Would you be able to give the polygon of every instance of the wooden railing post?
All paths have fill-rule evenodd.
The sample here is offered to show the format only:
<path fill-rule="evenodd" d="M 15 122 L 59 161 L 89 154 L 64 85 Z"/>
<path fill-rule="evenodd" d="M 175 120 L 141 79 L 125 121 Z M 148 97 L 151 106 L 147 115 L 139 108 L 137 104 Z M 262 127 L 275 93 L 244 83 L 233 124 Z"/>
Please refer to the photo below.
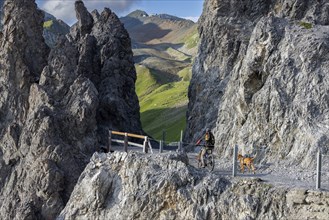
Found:
<path fill-rule="evenodd" d="M 165 141 L 166 137 L 166 132 L 164 129 L 162 132 L 162 138 L 164 147 L 166 143 Z"/>
<path fill-rule="evenodd" d="M 148 147 L 148 138 L 149 137 L 145 136 L 143 147 L 143 153 L 147 153 Z"/>
<path fill-rule="evenodd" d="M 317 170 L 316 185 L 316 189 L 320 189 L 321 187 L 321 151 L 319 147 L 317 155 Z"/>
<path fill-rule="evenodd" d="M 178 146 L 178 151 L 182 151 L 183 145 L 183 130 L 181 130 L 180 139 Z"/>
<path fill-rule="evenodd" d="M 159 153 L 162 153 L 163 151 L 163 142 L 164 141 L 160 140 Z"/>
<path fill-rule="evenodd" d="M 178 143 L 178 151 L 181 151 L 182 149 L 182 142 L 180 140 Z"/>
<path fill-rule="evenodd" d="M 233 153 L 233 170 L 232 174 L 234 178 L 236 176 L 237 168 L 237 157 L 238 149 L 238 145 L 235 145 Z"/>
<path fill-rule="evenodd" d="M 128 135 L 129 134 L 125 133 L 124 140 L 124 151 L 127 152 L 128 152 Z"/>
<path fill-rule="evenodd" d="M 149 149 L 150 151 L 153 155 L 153 152 L 151 142 L 149 138 L 147 143 L 148 143 L 146 150 L 146 153 L 149 153 Z"/>
<path fill-rule="evenodd" d="M 108 152 L 111 152 L 111 148 L 112 136 L 111 138 L 112 134 L 112 132 L 113 131 L 109 130 L 109 134 L 108 145 Z"/>

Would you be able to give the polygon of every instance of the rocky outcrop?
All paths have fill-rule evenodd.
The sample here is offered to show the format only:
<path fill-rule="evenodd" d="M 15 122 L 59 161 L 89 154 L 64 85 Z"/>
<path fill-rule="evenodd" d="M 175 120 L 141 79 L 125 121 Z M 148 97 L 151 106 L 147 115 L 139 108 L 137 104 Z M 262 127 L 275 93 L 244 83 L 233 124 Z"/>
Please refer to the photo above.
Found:
<path fill-rule="evenodd" d="M 50 54 L 42 36 L 43 13 L 36 6 L 33 0 L 6 0 L 4 7 L 4 21 L 3 36 L 0 42 L 0 88 L 1 92 L 0 101 L 0 198 L 0 219 L 54 219 L 64 207 L 68 200 L 78 178 L 94 152 L 100 150 L 100 146 L 106 145 L 108 129 L 131 131 L 137 133 L 142 132 L 139 120 L 138 100 L 134 91 L 134 81 L 136 76 L 132 60 L 129 37 L 116 16 L 108 8 L 100 15 L 95 11 L 92 17 L 80 1 L 76 2 L 79 21 L 72 31 L 71 36 L 61 38 Z M 85 15 L 91 19 L 85 19 Z"/>
<path fill-rule="evenodd" d="M 37 10 L 36 5 L 33 1 L 28 2 L 20 1 L 6 1 L 4 7 L 4 24 L 3 35 L 0 42 L 1 48 L 0 60 L 1 64 L 0 75 L 1 100 L 0 107 L 1 143 L 8 147 L 2 149 L 3 153 L 8 160 L 7 163 L 12 157 L 16 157 L 15 152 L 19 147 L 19 137 L 28 115 L 29 101 L 28 99 L 31 85 L 39 79 L 42 69 L 47 64 L 48 49 L 42 37 L 42 21 L 43 15 L 41 11 Z M 31 17 L 26 17 L 23 13 L 31 13 L 36 16 Z"/>
<path fill-rule="evenodd" d="M 18 0 L 4 2 L 4 20 L 3 35 L 0 41 L 1 52 L 0 53 L 0 87 L 1 91 L 0 106 L 0 136 L 1 156 L 0 160 L 1 170 L 0 182 L 1 190 L 0 215 L 2 219 L 10 218 L 14 218 L 14 213 L 17 213 L 16 218 L 22 218 L 30 215 L 33 198 L 31 194 L 35 195 L 35 190 L 30 189 L 35 186 L 33 181 L 38 181 L 34 175 L 30 175 L 29 171 L 35 168 L 43 169 L 42 166 L 37 166 L 33 157 L 27 164 L 24 159 L 29 151 L 30 155 L 38 153 L 30 148 L 32 139 L 27 140 L 22 137 L 29 127 L 33 127 L 33 130 L 37 130 L 43 126 L 28 124 L 29 108 L 31 104 L 29 100 L 32 84 L 38 80 L 42 70 L 47 63 L 48 49 L 42 37 L 42 29 L 43 13 L 38 10 L 34 1 L 28 1 Z M 27 17 L 26 14 L 33 14 L 34 16 Z M 32 147 L 38 148 L 38 144 Z M 48 145 L 42 146 L 46 149 Z"/>
<path fill-rule="evenodd" d="M 68 203 L 57 219 L 156 219 L 246 219 L 325 219 L 329 209 L 329 194 L 325 192 L 308 191 L 300 189 L 277 188 L 270 184 L 263 182 L 259 179 L 241 180 L 230 180 L 220 176 L 200 171 L 187 165 L 188 161 L 184 155 L 174 154 L 165 154 L 153 156 L 134 153 L 116 153 L 112 154 L 95 154 L 79 179 Z"/>
<path fill-rule="evenodd" d="M 77 24 L 71 28 L 71 41 L 76 42 L 79 52 L 79 62 L 77 68 L 77 73 L 90 79 L 96 87 L 99 93 L 99 105 L 97 111 L 97 120 L 99 137 L 101 144 L 106 144 L 108 131 L 109 129 L 116 130 L 120 130 L 135 133 L 142 133 L 139 115 L 139 104 L 135 89 L 136 74 L 134 65 L 130 39 L 128 33 L 116 15 L 111 10 L 106 8 L 100 15 L 96 10 L 90 14 L 83 5 L 82 1 L 76 1 L 76 5 L 77 17 L 80 18 Z"/>
<path fill-rule="evenodd" d="M 244 152 L 251 152 L 251 147 L 267 147 L 273 152 L 260 157 L 269 162 L 286 161 L 304 166 L 313 165 L 317 148 L 322 148 L 322 152 L 327 152 L 329 140 L 328 135 L 329 116 L 328 107 L 328 77 L 326 73 L 328 67 L 328 30 L 329 18 L 328 13 L 329 5 L 327 1 L 270 0 L 266 1 L 253 0 L 242 3 L 238 1 L 207 0 L 200 21 L 199 31 L 200 37 L 199 53 L 194 65 L 192 78 L 189 90 L 189 105 L 187 129 L 185 136 L 187 140 L 194 141 L 199 137 L 206 127 L 212 128 L 215 134 L 219 153 L 223 156 L 231 154 L 232 147 L 236 144 L 244 148 Z"/>

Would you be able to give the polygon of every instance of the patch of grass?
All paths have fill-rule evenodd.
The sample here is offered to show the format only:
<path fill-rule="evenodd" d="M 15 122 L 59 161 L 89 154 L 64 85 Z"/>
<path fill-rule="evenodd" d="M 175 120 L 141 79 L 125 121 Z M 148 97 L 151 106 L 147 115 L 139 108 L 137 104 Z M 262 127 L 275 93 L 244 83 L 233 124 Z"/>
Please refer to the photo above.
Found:
<path fill-rule="evenodd" d="M 190 49 L 196 47 L 198 43 L 199 39 L 199 36 L 198 31 L 196 26 L 191 33 L 185 37 L 183 39 L 183 43 L 185 43 L 186 47 L 186 48 Z"/>
<path fill-rule="evenodd" d="M 305 28 L 306 29 L 311 29 L 313 27 L 311 23 L 305 22 L 299 22 L 299 24 L 300 26 Z"/>
<path fill-rule="evenodd" d="M 166 142 L 174 142 L 179 141 L 180 137 L 180 131 L 185 129 L 186 125 L 186 117 L 185 117 L 187 109 L 187 105 L 179 107 L 165 108 L 151 109 L 141 113 L 141 119 L 143 128 L 145 132 L 146 132 L 154 138 L 158 140 L 162 140 L 162 132 L 166 130 Z"/>
<path fill-rule="evenodd" d="M 190 57 L 181 52 L 170 47 L 168 48 L 166 49 L 168 50 L 166 50 L 169 55 L 171 56 L 176 60 L 182 61 L 186 61 L 190 59 Z"/>
<path fill-rule="evenodd" d="M 136 92 L 138 96 L 140 99 L 152 92 L 152 91 L 160 86 L 157 82 L 156 79 L 149 69 L 142 65 L 135 65 L 136 70 L 137 74 L 137 78 L 135 86 L 136 86 Z"/>
<path fill-rule="evenodd" d="M 49 21 L 45 21 L 43 24 L 43 28 L 49 28 L 53 25 L 53 21 L 51 20 L 47 20 Z"/>
<path fill-rule="evenodd" d="M 156 89 L 146 96 L 141 99 L 140 100 L 141 112 L 143 112 L 149 109 L 162 108 L 171 108 L 177 106 L 181 106 L 183 102 L 187 102 L 187 93 L 189 82 L 181 81 L 180 82 L 176 82 L 170 83 L 165 84 Z"/>
<path fill-rule="evenodd" d="M 192 72 L 192 67 L 190 66 L 191 67 L 187 67 L 178 72 L 178 75 L 181 77 L 183 81 L 185 81 L 189 82 L 191 80 Z"/>

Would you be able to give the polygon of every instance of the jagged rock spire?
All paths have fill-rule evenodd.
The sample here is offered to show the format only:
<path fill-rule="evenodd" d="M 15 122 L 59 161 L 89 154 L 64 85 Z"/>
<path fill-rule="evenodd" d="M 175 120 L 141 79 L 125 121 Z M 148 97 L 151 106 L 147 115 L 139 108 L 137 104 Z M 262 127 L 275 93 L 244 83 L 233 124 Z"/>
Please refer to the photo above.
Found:
<path fill-rule="evenodd" d="M 131 42 L 128 33 L 119 19 L 111 10 L 106 7 L 100 15 L 97 11 L 93 11 L 91 15 L 85 7 L 82 1 L 76 1 L 75 5 L 78 19 L 78 23 L 71 28 L 71 35 L 79 47 L 80 54 L 78 66 L 78 73 L 87 77 L 94 83 L 99 93 L 99 98 L 100 102 L 97 115 L 98 129 L 100 139 L 102 144 L 106 144 L 107 138 L 107 130 L 111 129 L 135 132 L 141 133 L 141 126 L 139 116 L 139 105 L 137 96 L 135 92 L 135 87 L 136 75 L 131 47 Z M 91 29 L 90 24 L 94 24 Z"/>
<path fill-rule="evenodd" d="M 75 2 L 75 8 L 76 14 L 78 21 L 79 33 L 80 37 L 82 37 L 86 34 L 89 34 L 93 25 L 93 18 L 84 5 L 83 1 L 79 0 Z"/>
<path fill-rule="evenodd" d="M 25 121 L 27 116 L 28 106 L 28 97 L 31 84 L 38 81 L 41 72 L 47 62 L 47 58 L 49 50 L 42 37 L 43 27 L 42 29 L 43 13 L 37 7 L 33 0 L 7 0 L 4 5 L 4 20 L 3 36 L 0 45 L 1 48 L 0 53 L 0 85 L 1 91 L 0 114 L 1 127 L 0 140 L 5 145 L 4 156 L 14 148 L 18 148 L 17 144 L 18 140 L 14 141 L 14 146 L 9 141 L 13 133 L 19 137 L 21 128 Z M 7 130 L 15 130 L 15 132 L 5 132 Z M 9 157 L 13 157 L 12 152 Z M 29 14 L 34 16 L 25 16 Z"/>
<path fill-rule="evenodd" d="M 6 41 L 2 43 L 9 43 L 6 45 L 2 45 L 3 49 L 10 49 L 15 50 L 19 52 L 19 56 L 23 59 L 24 64 L 28 67 L 29 73 L 31 76 L 39 77 L 43 68 L 47 62 L 47 54 L 50 52 L 47 46 L 44 42 L 43 36 L 39 34 L 43 32 L 43 20 L 44 14 L 41 10 L 37 9 L 37 6 L 33 0 L 7 0 L 4 4 L 4 17 L 3 19 L 5 28 L 3 30 L 3 34 Z M 25 16 L 28 14 L 33 14 L 33 16 Z"/>

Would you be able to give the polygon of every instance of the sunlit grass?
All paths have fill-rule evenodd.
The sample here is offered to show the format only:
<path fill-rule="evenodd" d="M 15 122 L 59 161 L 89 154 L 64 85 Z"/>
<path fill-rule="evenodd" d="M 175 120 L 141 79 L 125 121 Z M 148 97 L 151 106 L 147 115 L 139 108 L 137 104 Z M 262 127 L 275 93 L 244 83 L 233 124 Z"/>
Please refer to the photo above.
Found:
<path fill-rule="evenodd" d="M 178 141 L 180 137 L 180 131 L 185 129 L 186 124 L 187 96 L 189 81 L 188 75 L 190 75 L 190 68 L 183 69 L 180 73 L 185 80 L 177 82 L 166 83 L 162 85 L 157 82 L 153 73 L 147 68 L 140 65 L 136 65 L 137 75 L 136 88 L 136 92 L 139 98 L 140 106 L 141 120 L 144 131 L 146 132 L 154 138 L 158 139 L 162 139 L 162 133 L 165 129 L 166 133 L 166 141 Z"/>
<path fill-rule="evenodd" d="M 193 48 L 197 46 L 199 40 L 199 36 L 197 28 L 197 26 L 196 26 L 191 33 L 192 34 L 187 35 L 184 39 L 183 37 L 183 42 L 186 46 L 189 49 Z"/>
<path fill-rule="evenodd" d="M 51 20 L 47 20 L 49 21 L 45 21 L 43 24 L 43 28 L 49 28 L 53 25 L 53 21 Z"/>

